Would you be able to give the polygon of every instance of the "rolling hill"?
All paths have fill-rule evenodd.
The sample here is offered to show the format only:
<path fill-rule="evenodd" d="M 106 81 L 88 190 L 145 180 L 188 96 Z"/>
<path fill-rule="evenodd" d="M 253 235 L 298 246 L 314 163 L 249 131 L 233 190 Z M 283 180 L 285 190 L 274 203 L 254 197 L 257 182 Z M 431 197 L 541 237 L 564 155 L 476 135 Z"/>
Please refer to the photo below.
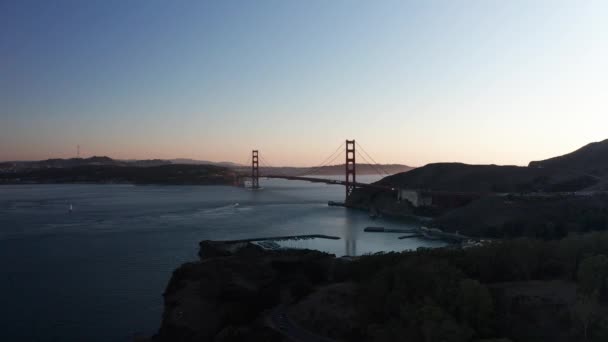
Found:
<path fill-rule="evenodd" d="M 600 142 L 591 143 L 573 152 L 560 156 L 540 161 L 533 161 L 529 163 L 529 168 L 542 168 L 556 170 L 564 170 L 573 172 L 586 174 L 602 178 L 608 175 L 608 139 Z"/>
<path fill-rule="evenodd" d="M 555 192 L 593 190 L 597 190 L 607 183 L 605 178 L 608 174 L 608 140 L 589 144 L 571 153 L 545 160 L 529 162 L 529 167 L 489 165 L 472 165 L 460 163 L 436 163 L 417 168 L 408 172 L 400 173 L 382 179 L 379 184 L 402 188 L 447 191 L 470 192 Z"/>

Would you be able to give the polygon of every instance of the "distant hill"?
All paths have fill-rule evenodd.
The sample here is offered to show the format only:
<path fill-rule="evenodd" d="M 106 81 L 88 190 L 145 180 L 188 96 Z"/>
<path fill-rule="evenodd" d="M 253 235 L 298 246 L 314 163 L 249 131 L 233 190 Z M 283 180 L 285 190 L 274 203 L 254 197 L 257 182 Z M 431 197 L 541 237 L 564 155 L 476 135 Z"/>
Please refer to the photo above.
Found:
<path fill-rule="evenodd" d="M 529 167 L 534 168 L 546 168 L 568 170 L 576 172 L 586 173 L 590 175 L 601 177 L 608 175 L 608 139 L 603 141 L 591 143 L 573 152 L 560 156 L 540 161 L 534 161 L 529 163 Z"/>
<path fill-rule="evenodd" d="M 64 159 L 56 158 L 38 161 L 26 161 L 0 162 L 0 172 L 5 172 L 9 171 L 13 172 L 34 169 L 61 168 L 70 168 L 84 166 L 122 166 L 151 167 L 172 164 L 195 165 L 211 165 L 231 168 L 240 167 L 238 164 L 229 162 L 214 162 L 202 160 L 187 159 L 183 158 L 178 159 L 166 160 L 159 159 L 139 160 L 134 159 L 128 160 L 121 160 L 115 159 L 105 156 L 94 156 L 89 158 L 74 158 Z"/>
<path fill-rule="evenodd" d="M 204 160 L 198 160 L 187 158 L 178 158 L 169 160 L 171 163 L 176 164 L 183 164 L 204 165 L 214 165 L 234 168 L 235 167 L 240 167 L 244 166 L 236 163 L 224 161 L 220 162 L 215 162 Z"/>
<path fill-rule="evenodd" d="M 324 166 L 319 168 L 299 167 L 266 167 L 260 166 L 262 175 L 265 174 L 269 174 L 293 176 L 298 175 L 323 176 L 338 175 L 344 175 L 345 171 L 345 164 L 340 164 L 336 165 Z M 382 164 L 378 166 L 367 164 L 357 164 L 356 169 L 357 175 L 368 175 L 393 174 L 408 171 L 413 169 L 413 167 L 399 164 Z M 241 172 L 249 172 L 251 166 L 244 166 L 236 168 Z"/>
<path fill-rule="evenodd" d="M 0 162 L 0 171 L 5 171 L 9 170 L 16 171 L 31 169 L 62 168 L 69 168 L 90 165 L 112 165 L 114 166 L 127 165 L 127 162 L 115 160 L 105 156 L 96 156 L 88 158 L 74 158 L 64 159 L 56 158 L 38 161 L 26 161 L 4 162 Z"/>
<path fill-rule="evenodd" d="M 85 166 L 124 166 L 147 167 L 171 164 L 171 162 L 169 161 L 157 159 L 147 160 L 118 160 L 105 156 L 94 156 L 89 158 L 74 158 L 64 159 L 56 158 L 38 161 L 26 161 L 4 162 L 0 162 L 0 172 L 12 172 L 35 169 L 62 168 L 71 168 Z"/>
<path fill-rule="evenodd" d="M 145 167 L 130 165 L 89 165 L 69 167 L 31 168 L 16 172 L 0 173 L 0 184 L 60 183 L 122 183 L 145 184 L 160 184 L 223 185 L 233 184 L 236 176 L 234 171 L 223 167 L 210 165 L 188 165 L 168 164 Z"/>

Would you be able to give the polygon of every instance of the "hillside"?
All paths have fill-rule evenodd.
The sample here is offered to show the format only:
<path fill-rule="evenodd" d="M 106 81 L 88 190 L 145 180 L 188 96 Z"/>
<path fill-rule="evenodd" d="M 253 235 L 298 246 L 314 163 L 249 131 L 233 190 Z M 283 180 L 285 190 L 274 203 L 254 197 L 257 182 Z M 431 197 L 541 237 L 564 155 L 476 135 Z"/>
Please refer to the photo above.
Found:
<path fill-rule="evenodd" d="M 603 141 L 591 143 L 573 152 L 560 156 L 540 161 L 533 161 L 529 163 L 529 167 L 534 168 L 539 168 L 558 169 L 580 173 L 584 173 L 595 176 L 602 177 L 608 175 L 608 139 Z"/>
<path fill-rule="evenodd" d="M 576 175 L 558 170 L 512 166 L 484 165 L 471 165 L 459 163 L 436 163 L 417 168 L 408 172 L 396 174 L 382 179 L 378 184 L 407 189 L 414 189 L 461 192 L 518 192 L 547 191 L 551 192 L 560 191 L 576 191 L 593 185 L 598 182 L 594 177 L 583 175 Z"/>
<path fill-rule="evenodd" d="M 472 165 L 460 163 L 436 163 L 417 168 L 408 172 L 400 173 L 382 179 L 379 184 L 402 188 L 447 191 L 470 192 L 528 192 L 539 191 L 552 192 L 594 190 L 600 190 L 607 187 L 608 182 L 605 178 L 608 174 L 608 139 L 603 141 L 589 144 L 573 152 L 546 160 L 530 162 L 528 167 L 490 165 Z"/>

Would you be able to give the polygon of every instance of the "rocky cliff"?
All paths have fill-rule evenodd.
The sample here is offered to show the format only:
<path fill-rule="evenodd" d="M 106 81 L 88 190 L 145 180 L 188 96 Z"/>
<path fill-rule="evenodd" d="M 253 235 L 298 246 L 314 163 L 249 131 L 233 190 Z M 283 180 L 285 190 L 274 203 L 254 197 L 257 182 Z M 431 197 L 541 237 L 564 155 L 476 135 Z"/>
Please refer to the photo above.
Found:
<path fill-rule="evenodd" d="M 283 341 L 283 335 L 269 327 L 273 325 L 268 321 L 272 312 L 282 305 L 293 303 L 312 292 L 313 288 L 327 281 L 334 264 L 334 256 L 317 251 L 301 250 L 269 251 L 250 243 L 230 243 L 203 241 L 200 245 L 200 261 L 187 263 L 175 270 L 164 293 L 165 310 L 163 315 L 161 328 L 151 341 Z"/>

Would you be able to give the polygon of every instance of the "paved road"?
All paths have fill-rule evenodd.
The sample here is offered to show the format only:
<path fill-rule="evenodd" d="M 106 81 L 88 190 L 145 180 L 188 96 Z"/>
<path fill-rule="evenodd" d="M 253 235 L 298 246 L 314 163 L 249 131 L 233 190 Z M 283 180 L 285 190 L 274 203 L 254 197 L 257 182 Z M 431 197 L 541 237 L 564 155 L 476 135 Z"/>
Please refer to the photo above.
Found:
<path fill-rule="evenodd" d="M 334 342 L 334 340 L 321 336 L 303 328 L 289 318 L 283 305 L 279 305 L 271 311 L 269 318 L 272 327 L 295 342 Z"/>

